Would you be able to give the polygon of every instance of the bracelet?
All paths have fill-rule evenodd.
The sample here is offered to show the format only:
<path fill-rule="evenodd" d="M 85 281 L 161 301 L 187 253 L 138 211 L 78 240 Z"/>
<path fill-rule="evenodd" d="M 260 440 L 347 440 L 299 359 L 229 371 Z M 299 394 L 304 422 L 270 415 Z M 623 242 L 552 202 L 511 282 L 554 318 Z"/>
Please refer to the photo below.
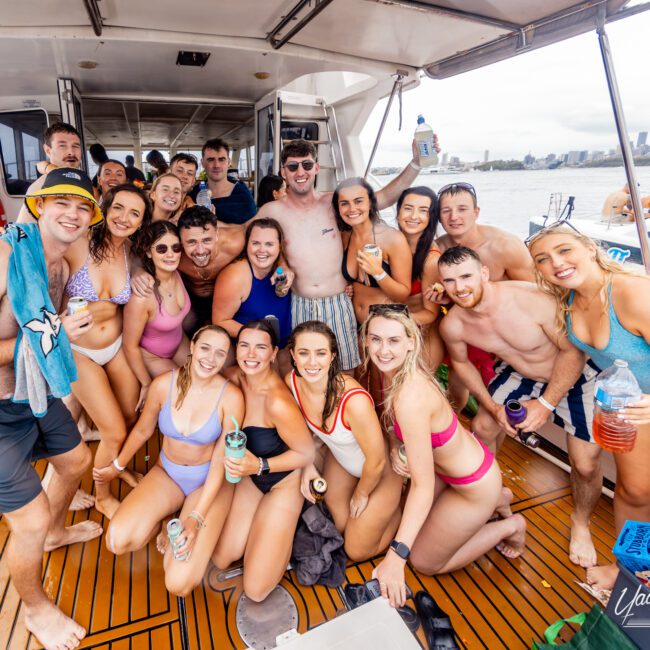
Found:
<path fill-rule="evenodd" d="M 257 476 L 261 476 L 262 475 L 263 467 L 263 459 L 260 457 L 258 458 L 259 466 L 257 473 Z"/>
<path fill-rule="evenodd" d="M 537 400 L 543 407 L 547 409 L 551 412 L 555 412 L 555 407 L 550 404 L 544 397 L 540 395 L 537 399 Z"/>
<path fill-rule="evenodd" d="M 188 516 L 188 518 L 190 518 L 194 519 L 197 523 L 198 524 L 198 528 L 205 528 L 206 526 L 204 517 L 197 511 L 192 510 Z"/>
<path fill-rule="evenodd" d="M 380 274 L 371 276 L 377 281 L 379 281 L 383 279 L 388 275 L 386 271 L 382 271 Z"/>
<path fill-rule="evenodd" d="M 412 159 L 408 165 L 416 171 L 420 171 L 421 170 L 421 166 L 413 160 Z"/>
<path fill-rule="evenodd" d="M 117 457 L 112 461 L 112 463 L 113 467 L 120 473 L 124 472 L 126 468 L 119 465 Z"/>

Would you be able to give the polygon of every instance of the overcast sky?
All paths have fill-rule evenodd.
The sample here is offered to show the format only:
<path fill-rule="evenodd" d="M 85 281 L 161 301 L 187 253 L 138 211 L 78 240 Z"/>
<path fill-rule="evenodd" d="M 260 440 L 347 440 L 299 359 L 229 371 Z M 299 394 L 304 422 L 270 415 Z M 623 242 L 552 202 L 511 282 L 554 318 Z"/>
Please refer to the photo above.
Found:
<path fill-rule="evenodd" d="M 438 134 L 443 151 L 467 161 L 483 160 L 484 150 L 489 149 L 491 159 L 521 159 L 529 152 L 538 158 L 550 153 L 560 154 L 572 150 L 608 150 L 617 146 L 617 138 L 596 31 L 445 80 L 422 79 L 419 87 L 403 94 L 403 130 L 398 132 L 398 102 L 394 101 L 374 165 L 401 165 L 407 160 L 418 113 L 422 113 Z M 635 143 L 638 131 L 650 131 L 650 84 L 648 80 L 648 62 L 650 58 L 650 10 L 606 26 L 630 135 Z M 362 143 L 368 156 L 386 105 L 384 100 L 375 109 L 362 134 Z"/>

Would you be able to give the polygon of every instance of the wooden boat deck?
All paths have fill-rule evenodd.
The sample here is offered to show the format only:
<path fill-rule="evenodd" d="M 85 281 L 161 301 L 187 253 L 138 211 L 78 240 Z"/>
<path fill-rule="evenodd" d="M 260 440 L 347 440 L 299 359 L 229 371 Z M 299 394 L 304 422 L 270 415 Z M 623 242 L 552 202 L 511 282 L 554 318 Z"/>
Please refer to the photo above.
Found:
<path fill-rule="evenodd" d="M 426 588 L 451 618 L 463 648 L 514 649 L 530 648 L 532 639 L 539 639 L 547 626 L 556 620 L 590 608 L 595 600 L 573 582 L 584 579 L 584 571 L 570 564 L 567 554 L 572 504 L 568 476 L 564 471 L 508 438 L 499 455 L 505 484 L 514 491 L 513 511 L 522 513 L 528 521 L 527 549 L 522 557 L 509 562 L 495 550 L 460 571 L 434 578 L 422 576 L 407 568 L 407 581 L 413 592 Z M 182 646 L 178 600 L 165 590 L 161 559 L 153 542 L 137 553 L 116 557 L 105 548 L 103 537 L 90 543 L 59 549 L 44 556 L 44 585 L 49 597 L 89 631 L 81 647 L 102 650 L 179 650 Z M 242 590 L 241 577 L 220 584 L 216 579 L 218 571 L 211 566 L 202 584 L 186 600 L 189 646 L 192 650 L 246 648 L 236 628 L 235 609 Z M 9 535 L 5 522 L 0 519 L 0 650 L 30 650 L 41 647 L 24 627 L 20 601 L 11 582 L 4 556 Z M 299 613 L 299 632 L 304 632 L 332 618 L 345 607 L 336 589 L 299 586 L 289 571 L 282 582 L 294 599 Z M 610 550 L 615 540 L 611 499 L 601 497 L 593 518 L 593 533 L 600 562 L 613 560 Z M 368 580 L 378 559 L 348 566 L 347 573 L 349 582 Z M 136 469 L 143 472 L 156 460 L 158 443 L 154 438 L 135 460 Z M 103 518 L 93 510 L 69 514 L 72 522 L 89 518 L 101 522 Z M 89 475 L 82 486 L 89 491 L 92 482 Z M 121 485 L 122 498 L 128 487 Z"/>

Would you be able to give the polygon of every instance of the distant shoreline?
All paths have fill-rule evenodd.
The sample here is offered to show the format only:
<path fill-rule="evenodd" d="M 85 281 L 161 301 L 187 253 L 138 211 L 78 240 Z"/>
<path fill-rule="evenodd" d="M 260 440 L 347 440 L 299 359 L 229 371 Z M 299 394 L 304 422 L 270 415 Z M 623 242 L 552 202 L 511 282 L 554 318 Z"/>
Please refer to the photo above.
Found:
<path fill-rule="evenodd" d="M 560 164 L 555 166 L 543 167 L 525 167 L 521 161 L 508 161 L 498 160 L 480 164 L 473 167 L 469 170 L 455 168 L 442 171 L 426 171 L 426 168 L 420 172 L 421 175 L 432 176 L 440 175 L 465 173 L 467 171 L 534 171 L 564 169 L 603 168 L 622 168 L 625 166 L 621 158 L 586 162 L 579 165 L 572 165 Z M 377 168 L 370 171 L 375 176 L 397 175 L 401 172 L 401 168 Z M 641 167 L 650 166 L 650 157 L 642 157 L 634 160 L 635 167 Z"/>

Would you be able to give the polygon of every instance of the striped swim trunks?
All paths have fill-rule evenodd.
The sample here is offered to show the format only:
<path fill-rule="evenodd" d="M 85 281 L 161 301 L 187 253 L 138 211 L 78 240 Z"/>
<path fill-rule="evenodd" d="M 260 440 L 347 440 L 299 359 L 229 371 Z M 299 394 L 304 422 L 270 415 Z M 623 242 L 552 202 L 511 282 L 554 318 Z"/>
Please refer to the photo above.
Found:
<path fill-rule="evenodd" d="M 556 407 L 551 418 L 553 422 L 564 429 L 567 433 L 585 441 L 594 442 L 592 435 L 593 409 L 593 401 L 595 378 L 599 370 L 590 359 L 585 366 L 581 375 Z M 547 384 L 523 377 L 505 362 L 499 362 L 494 369 L 496 374 L 488 386 L 488 391 L 496 403 L 505 404 L 507 400 L 526 398 L 534 399 L 544 392 Z"/>
<path fill-rule="evenodd" d="M 357 334 L 357 324 L 351 299 L 344 291 L 343 292 L 335 295 L 318 298 L 305 298 L 293 293 L 291 305 L 292 328 L 304 322 L 311 320 L 318 320 L 328 325 L 335 333 L 339 350 L 339 361 L 341 370 L 352 370 L 361 364 Z"/>

